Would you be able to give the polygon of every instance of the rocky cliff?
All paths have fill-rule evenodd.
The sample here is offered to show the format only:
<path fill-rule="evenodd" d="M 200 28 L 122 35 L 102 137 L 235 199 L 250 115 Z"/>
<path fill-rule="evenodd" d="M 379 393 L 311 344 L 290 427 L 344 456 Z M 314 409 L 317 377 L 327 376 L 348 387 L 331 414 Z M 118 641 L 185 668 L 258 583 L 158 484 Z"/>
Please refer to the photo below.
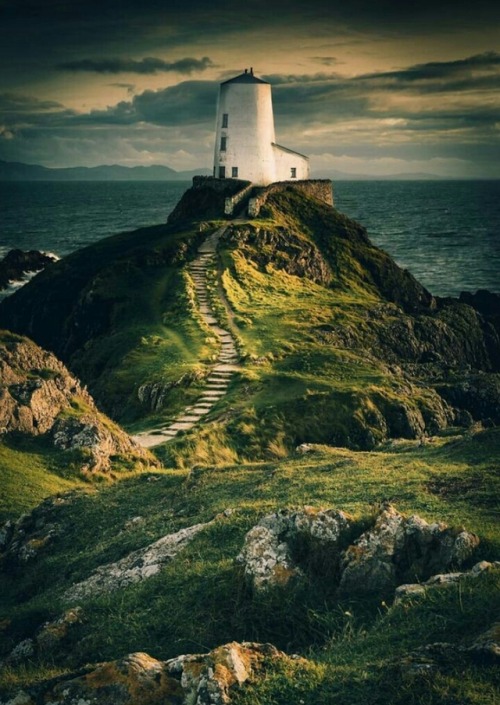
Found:
<path fill-rule="evenodd" d="M 0 334 L 0 434 L 6 436 L 13 434 L 47 437 L 53 446 L 63 451 L 76 451 L 80 453 L 83 467 L 92 471 L 106 471 L 110 469 L 113 460 L 120 456 L 130 463 L 158 464 L 149 453 L 138 446 L 116 425 L 99 412 L 89 394 L 53 354 L 45 351 L 28 339 L 2 330 Z"/>

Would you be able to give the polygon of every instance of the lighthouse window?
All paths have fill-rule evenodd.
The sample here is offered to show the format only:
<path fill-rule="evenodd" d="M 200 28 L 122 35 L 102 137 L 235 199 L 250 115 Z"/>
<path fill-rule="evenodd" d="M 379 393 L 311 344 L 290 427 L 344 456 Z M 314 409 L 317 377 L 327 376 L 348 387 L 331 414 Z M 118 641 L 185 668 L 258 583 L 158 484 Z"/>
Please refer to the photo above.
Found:
<path fill-rule="evenodd" d="M 238 167 L 232 167 L 232 177 L 234 178 L 238 177 Z"/>
<path fill-rule="evenodd" d="M 223 136 L 221 137 L 220 150 L 221 151 L 226 151 L 227 139 L 227 137 Z"/>
<path fill-rule="evenodd" d="M 222 128 L 227 128 L 228 126 L 228 114 L 223 114 L 222 119 Z"/>
<path fill-rule="evenodd" d="M 219 166 L 219 178 L 224 179 L 226 176 L 225 171 L 225 167 L 223 166 Z"/>
<path fill-rule="evenodd" d="M 291 178 L 296 178 L 297 174 L 296 175 L 297 170 L 296 167 L 291 167 Z"/>

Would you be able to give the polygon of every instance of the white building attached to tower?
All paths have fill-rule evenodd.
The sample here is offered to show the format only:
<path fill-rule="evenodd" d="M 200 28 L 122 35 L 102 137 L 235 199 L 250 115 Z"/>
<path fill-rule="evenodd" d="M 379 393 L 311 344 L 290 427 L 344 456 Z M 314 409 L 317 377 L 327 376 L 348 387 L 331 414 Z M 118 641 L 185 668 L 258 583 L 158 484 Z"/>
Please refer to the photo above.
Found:
<path fill-rule="evenodd" d="M 277 181 L 303 180 L 309 178 L 309 159 L 303 155 L 276 144 L 271 91 L 271 84 L 256 77 L 251 69 L 221 84 L 218 105 L 214 167 L 214 176 L 218 178 L 236 178 L 264 186 Z"/>

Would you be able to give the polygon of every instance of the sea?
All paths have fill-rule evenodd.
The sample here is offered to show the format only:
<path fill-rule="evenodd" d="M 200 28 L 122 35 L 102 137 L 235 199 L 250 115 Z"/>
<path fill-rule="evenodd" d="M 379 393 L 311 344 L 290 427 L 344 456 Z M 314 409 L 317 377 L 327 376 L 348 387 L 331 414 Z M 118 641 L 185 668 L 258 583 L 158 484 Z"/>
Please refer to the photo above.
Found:
<path fill-rule="evenodd" d="M 407 269 L 436 296 L 455 296 L 465 290 L 487 289 L 500 293 L 500 181 L 385 181 L 339 181 L 334 183 L 334 197 L 336 208 L 363 225 L 372 241 L 391 255 L 399 265 Z M 62 257 L 78 249 L 116 233 L 164 222 L 185 190 L 190 186 L 190 182 L 132 182 L 109 181 L 105 182 L 0 182 L 0 259 L 12 248 L 42 250 Z"/>

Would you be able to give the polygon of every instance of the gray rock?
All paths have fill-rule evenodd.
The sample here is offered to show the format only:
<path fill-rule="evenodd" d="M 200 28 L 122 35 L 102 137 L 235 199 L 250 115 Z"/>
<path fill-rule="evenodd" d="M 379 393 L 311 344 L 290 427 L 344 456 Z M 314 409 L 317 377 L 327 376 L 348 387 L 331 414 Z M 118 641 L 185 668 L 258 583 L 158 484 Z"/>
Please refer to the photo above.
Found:
<path fill-rule="evenodd" d="M 435 573 L 448 571 L 452 567 L 459 567 L 472 556 L 480 541 L 476 535 L 464 530 L 454 530 L 441 523 L 430 524 L 416 515 L 406 518 L 398 512 L 390 504 L 385 504 L 378 515 L 374 527 L 365 533 L 351 546 L 345 552 L 342 558 L 342 576 L 339 588 L 343 594 L 387 593 L 393 590 L 397 585 L 412 579 L 425 580 Z"/>
<path fill-rule="evenodd" d="M 0 705 L 35 705 L 38 701 L 52 705 L 126 705 L 141 703 L 151 705 L 229 705 L 233 694 L 251 679 L 255 681 L 264 674 L 265 664 L 270 661 L 286 663 L 292 659 L 269 644 L 243 643 L 231 642 L 204 654 L 189 654 L 165 661 L 160 661 L 144 653 L 133 653 L 117 661 L 105 662 L 59 679 L 45 682 L 33 687 L 32 692 L 19 691 L 14 698 Z"/>
<path fill-rule="evenodd" d="M 312 540 L 329 547 L 332 553 L 332 559 L 340 556 L 340 542 L 350 529 L 351 523 L 350 517 L 343 512 L 331 509 L 327 510 L 319 510 L 312 507 L 306 507 L 301 511 L 282 510 L 264 517 L 246 535 L 243 548 L 236 560 L 243 565 L 246 579 L 255 590 L 262 591 L 275 586 L 285 586 L 292 580 L 301 579 L 304 575 L 302 569 L 296 563 L 293 556 L 294 545 L 301 539 Z"/>
<path fill-rule="evenodd" d="M 397 587 L 395 591 L 394 604 L 395 606 L 410 599 L 424 596 L 429 588 L 436 588 L 445 587 L 456 583 L 463 579 L 470 578 L 476 578 L 484 573 L 496 568 L 500 568 L 500 562 L 489 562 L 484 560 L 474 565 L 469 571 L 433 575 L 426 582 L 415 584 L 404 584 Z"/>
<path fill-rule="evenodd" d="M 87 579 L 72 586 L 67 592 L 65 596 L 66 601 L 74 602 L 93 596 L 124 588 L 132 584 L 149 578 L 155 575 L 182 550 L 186 547 L 197 534 L 212 524 L 214 522 L 208 522 L 190 526 L 172 534 L 168 534 L 144 548 L 136 550 L 117 562 L 101 566 L 94 571 Z"/>

